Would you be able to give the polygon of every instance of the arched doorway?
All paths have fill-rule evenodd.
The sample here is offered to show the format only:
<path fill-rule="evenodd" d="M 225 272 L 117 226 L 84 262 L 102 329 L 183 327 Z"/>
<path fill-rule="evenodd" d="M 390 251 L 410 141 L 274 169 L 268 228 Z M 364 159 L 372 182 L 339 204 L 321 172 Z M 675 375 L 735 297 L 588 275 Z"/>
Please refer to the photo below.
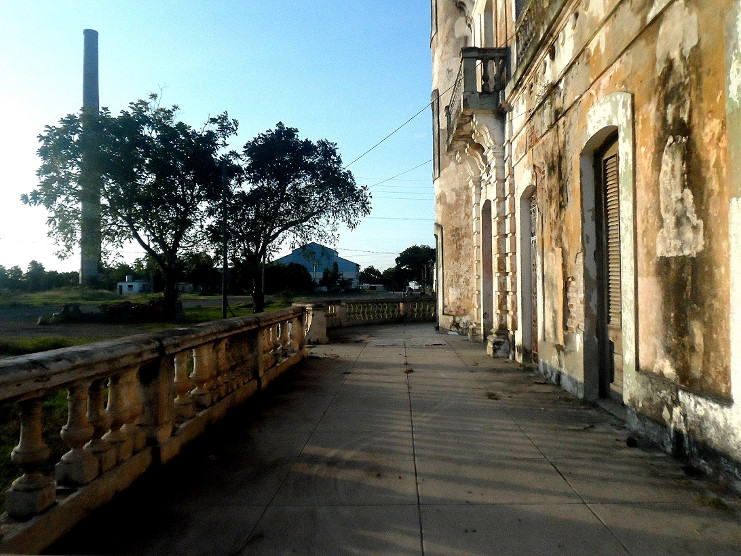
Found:
<path fill-rule="evenodd" d="M 622 338 L 620 224 L 618 135 L 615 131 L 594 154 L 595 200 L 595 258 L 597 265 L 596 289 L 597 293 L 597 325 L 596 329 L 598 348 L 599 370 L 599 396 L 605 398 L 612 397 L 622 401 L 623 385 L 623 374 L 622 370 L 623 348 Z"/>
<path fill-rule="evenodd" d="M 522 232 L 520 237 L 521 269 L 521 323 L 522 329 L 521 333 L 523 354 L 523 359 L 534 363 L 538 363 L 538 241 L 538 210 L 536 190 L 534 185 L 526 189 L 520 200 L 520 224 Z"/>
<path fill-rule="evenodd" d="M 637 348 L 635 232 L 634 201 L 635 178 L 634 161 L 635 153 L 632 97 L 629 93 L 615 92 L 601 99 L 589 109 L 587 117 L 587 137 L 580 158 L 582 217 L 582 238 L 584 301 L 583 362 L 584 394 L 586 398 L 608 397 L 620 401 L 631 396 L 630 390 L 637 365 Z"/>

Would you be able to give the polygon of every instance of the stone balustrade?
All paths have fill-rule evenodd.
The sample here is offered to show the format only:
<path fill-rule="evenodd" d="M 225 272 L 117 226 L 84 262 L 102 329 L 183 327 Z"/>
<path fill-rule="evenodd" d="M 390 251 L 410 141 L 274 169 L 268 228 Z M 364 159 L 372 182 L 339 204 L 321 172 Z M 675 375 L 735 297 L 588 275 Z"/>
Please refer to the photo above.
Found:
<path fill-rule="evenodd" d="M 305 308 L 307 312 L 307 329 L 306 342 L 311 343 L 324 343 L 328 342 L 327 330 L 337 328 L 351 326 L 403 322 L 433 322 L 435 318 L 435 297 L 421 297 L 419 298 L 395 298 L 364 300 L 333 300 L 320 303 L 308 303 L 294 304 Z"/>
<path fill-rule="evenodd" d="M 19 444 L 12 450 L 11 459 L 23 471 L 5 494 L 6 513 L 0 519 L 0 552 L 38 552 L 62 535 L 93 509 L 109 501 L 115 493 L 126 488 L 151 466 L 162 464 L 177 455 L 186 444 L 205 432 L 207 425 L 221 419 L 229 409 L 245 401 L 305 356 L 305 310 L 298 307 L 182 328 L 0 360 L 0 404 L 17 403 L 20 413 Z M 50 450 L 43 439 L 43 401 L 60 390 L 67 391 L 67 422 L 59 433 L 68 450 L 55 465 L 53 477 L 42 470 L 49 467 Z"/>

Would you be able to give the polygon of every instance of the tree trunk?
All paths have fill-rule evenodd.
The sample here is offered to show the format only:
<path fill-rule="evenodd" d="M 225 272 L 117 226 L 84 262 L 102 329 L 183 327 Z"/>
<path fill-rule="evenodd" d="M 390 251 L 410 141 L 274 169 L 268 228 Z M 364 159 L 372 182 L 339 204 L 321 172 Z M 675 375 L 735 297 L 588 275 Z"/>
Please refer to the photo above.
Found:
<path fill-rule="evenodd" d="M 252 271 L 254 288 L 252 294 L 254 310 L 254 313 L 259 313 L 264 312 L 265 309 L 263 287 L 262 265 L 259 262 L 253 266 L 253 270 Z"/>
<path fill-rule="evenodd" d="M 165 320 L 175 320 L 179 312 L 178 293 L 176 285 L 177 282 L 174 273 L 168 273 L 165 276 L 165 283 L 163 295 L 164 299 L 164 305 L 163 309 Z"/>

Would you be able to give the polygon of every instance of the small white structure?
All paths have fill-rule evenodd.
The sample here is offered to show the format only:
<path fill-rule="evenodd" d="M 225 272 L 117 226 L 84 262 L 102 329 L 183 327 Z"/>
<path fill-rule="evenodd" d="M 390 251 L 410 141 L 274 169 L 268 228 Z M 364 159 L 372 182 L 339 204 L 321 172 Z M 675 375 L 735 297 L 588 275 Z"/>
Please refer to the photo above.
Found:
<path fill-rule="evenodd" d="M 367 284 L 361 283 L 360 286 L 359 286 L 361 290 L 366 291 L 386 291 L 384 285 L 382 284 Z"/>
<path fill-rule="evenodd" d="M 118 295 L 122 295 L 146 293 L 152 293 L 152 286 L 150 282 L 146 280 L 134 280 L 132 275 L 126 275 L 126 282 L 117 282 L 117 291 Z"/>

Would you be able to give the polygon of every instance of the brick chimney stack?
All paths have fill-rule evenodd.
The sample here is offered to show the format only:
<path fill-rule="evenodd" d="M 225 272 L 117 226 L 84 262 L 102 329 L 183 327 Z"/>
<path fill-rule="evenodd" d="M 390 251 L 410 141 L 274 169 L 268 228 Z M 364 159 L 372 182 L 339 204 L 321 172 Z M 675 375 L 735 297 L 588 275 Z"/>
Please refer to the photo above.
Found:
<path fill-rule="evenodd" d="M 100 201 L 100 176 L 92 164 L 93 156 L 89 152 L 82 155 L 80 183 L 81 187 L 81 227 L 80 245 L 81 249 L 80 284 L 87 286 L 97 285 L 100 280 L 99 270 L 101 258 Z M 98 32 L 91 29 L 84 29 L 83 91 L 83 129 L 89 131 L 88 118 L 99 113 L 98 48 Z"/>

